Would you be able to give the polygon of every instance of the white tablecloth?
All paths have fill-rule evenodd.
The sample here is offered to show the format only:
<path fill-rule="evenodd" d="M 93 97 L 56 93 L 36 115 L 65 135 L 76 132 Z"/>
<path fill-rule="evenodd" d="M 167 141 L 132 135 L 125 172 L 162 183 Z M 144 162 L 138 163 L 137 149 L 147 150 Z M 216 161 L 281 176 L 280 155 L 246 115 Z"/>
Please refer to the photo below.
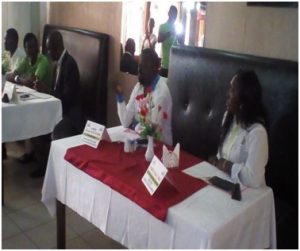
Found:
<path fill-rule="evenodd" d="M 47 134 L 52 132 L 55 126 L 62 118 L 62 108 L 60 100 L 52 96 L 44 94 L 40 94 L 32 89 L 23 86 L 17 88 L 18 96 L 25 93 L 30 93 L 32 99 L 24 100 L 19 99 L 17 103 L 2 103 L 2 142 L 9 142 L 26 139 L 38 136 Z M 37 95 L 42 95 L 42 98 L 38 98 Z"/>
<path fill-rule="evenodd" d="M 276 233 L 274 203 L 272 190 L 267 187 L 256 189 L 248 188 L 242 192 L 242 201 L 232 200 L 228 194 L 212 186 L 208 186 L 200 190 L 182 202 L 170 208 L 165 222 L 160 221 L 133 202 L 101 182 L 91 177 L 64 160 L 64 156 L 67 149 L 80 144 L 80 135 L 52 142 L 47 169 L 42 191 L 42 200 L 51 215 L 55 216 L 55 202 L 56 198 L 99 228 L 107 235 L 129 248 L 158 248 L 163 249 L 168 248 L 180 248 L 184 249 L 191 248 L 197 249 L 208 248 L 276 248 Z M 197 170 L 200 166 L 191 167 L 189 171 Z"/>

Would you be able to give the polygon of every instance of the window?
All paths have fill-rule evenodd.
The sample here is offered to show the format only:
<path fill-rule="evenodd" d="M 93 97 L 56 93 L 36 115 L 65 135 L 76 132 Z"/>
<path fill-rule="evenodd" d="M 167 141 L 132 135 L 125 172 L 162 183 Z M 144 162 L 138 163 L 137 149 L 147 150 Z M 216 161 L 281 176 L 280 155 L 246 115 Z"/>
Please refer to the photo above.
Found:
<path fill-rule="evenodd" d="M 198 46 L 203 46 L 206 11 L 206 3 L 195 1 L 178 2 L 160 1 L 144 2 L 132 1 L 130 2 L 123 2 L 122 23 L 122 27 L 121 42 L 124 48 L 127 38 L 134 38 L 136 45 L 136 50 L 135 54 L 139 55 L 141 51 L 143 34 L 145 34 L 145 28 L 150 17 L 154 18 L 155 22 L 155 25 L 153 33 L 158 37 L 159 26 L 168 20 L 168 11 L 170 6 L 172 5 L 176 6 L 178 10 L 178 14 L 176 22 L 176 29 L 179 35 L 183 33 L 185 45 Z M 156 51 L 160 56 L 161 48 L 159 42 L 156 46 Z"/>
<path fill-rule="evenodd" d="M 142 37 L 144 33 L 144 22 L 145 10 L 146 10 L 145 6 L 145 2 L 141 1 L 133 1 L 131 2 L 123 2 L 122 19 L 122 23 L 121 42 L 123 46 L 123 50 L 127 39 L 130 38 L 134 39 L 136 46 L 136 54 L 139 55 L 141 50 L 142 38 Z"/>

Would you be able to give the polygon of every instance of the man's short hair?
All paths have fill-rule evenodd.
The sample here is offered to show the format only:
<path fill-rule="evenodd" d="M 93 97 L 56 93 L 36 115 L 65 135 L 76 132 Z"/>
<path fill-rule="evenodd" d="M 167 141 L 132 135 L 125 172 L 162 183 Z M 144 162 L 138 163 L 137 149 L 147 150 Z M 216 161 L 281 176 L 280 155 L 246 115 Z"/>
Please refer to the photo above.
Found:
<path fill-rule="evenodd" d="M 169 13 L 175 14 L 177 17 L 178 12 L 177 8 L 175 7 L 177 6 L 171 5 L 169 9 Z"/>
<path fill-rule="evenodd" d="M 18 43 L 18 37 L 19 39 L 18 34 L 18 32 L 13 28 L 11 28 L 6 31 L 7 36 L 8 36 Z"/>
<path fill-rule="evenodd" d="M 25 48 L 25 44 L 30 41 L 34 41 L 38 47 L 38 41 L 36 36 L 32 33 L 27 33 L 24 38 L 23 43 L 24 48 Z"/>
<path fill-rule="evenodd" d="M 63 38 L 61 33 L 57 30 L 54 30 L 50 32 L 48 36 L 49 42 L 57 48 L 58 47 L 59 47 L 63 48 L 64 46 Z"/>
<path fill-rule="evenodd" d="M 141 54 L 141 57 L 146 57 L 152 60 L 153 60 L 153 64 L 158 65 L 159 65 L 160 61 L 158 56 L 156 52 L 154 52 L 156 51 L 150 48 L 147 48 L 143 50 Z"/>

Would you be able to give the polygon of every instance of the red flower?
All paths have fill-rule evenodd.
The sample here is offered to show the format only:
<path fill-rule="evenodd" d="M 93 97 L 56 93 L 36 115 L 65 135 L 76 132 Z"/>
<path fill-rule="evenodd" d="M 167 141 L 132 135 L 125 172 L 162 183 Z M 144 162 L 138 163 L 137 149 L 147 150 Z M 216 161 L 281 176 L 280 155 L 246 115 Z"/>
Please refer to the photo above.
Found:
<path fill-rule="evenodd" d="M 144 91 L 145 93 L 149 93 L 152 92 L 152 88 L 153 87 L 150 86 L 146 87 Z"/>
<path fill-rule="evenodd" d="M 163 112 L 163 119 L 167 119 L 168 118 L 168 114 L 165 112 Z"/>
<path fill-rule="evenodd" d="M 144 94 L 143 94 L 136 96 L 136 100 L 140 100 L 144 98 Z"/>
<path fill-rule="evenodd" d="M 141 115 L 145 117 L 147 115 L 148 111 L 148 109 L 146 108 L 142 108 L 140 114 L 141 112 Z"/>

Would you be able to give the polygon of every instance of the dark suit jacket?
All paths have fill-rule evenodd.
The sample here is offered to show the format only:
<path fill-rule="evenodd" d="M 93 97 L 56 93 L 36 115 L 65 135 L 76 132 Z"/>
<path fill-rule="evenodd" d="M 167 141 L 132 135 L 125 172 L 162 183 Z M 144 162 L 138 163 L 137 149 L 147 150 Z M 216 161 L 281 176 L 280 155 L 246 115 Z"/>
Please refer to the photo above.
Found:
<path fill-rule="evenodd" d="M 69 113 L 71 108 L 75 105 L 79 104 L 80 80 L 79 72 L 77 64 L 73 57 L 66 52 L 62 60 L 62 63 L 58 80 L 55 82 L 56 75 L 54 77 L 53 96 L 54 96 L 60 99 L 62 103 L 63 113 L 65 116 Z"/>
<path fill-rule="evenodd" d="M 58 127 L 57 131 L 61 131 L 60 134 L 70 136 L 82 132 L 84 125 L 85 120 L 83 116 L 80 98 L 80 78 L 78 66 L 75 60 L 71 55 L 66 52 L 63 58 L 58 80 L 55 83 L 56 75 L 54 75 L 54 84 L 52 94 L 54 96 L 61 100 L 62 104 L 63 114 L 63 119 Z"/>
<path fill-rule="evenodd" d="M 138 63 L 135 61 L 133 56 L 128 53 L 125 52 L 122 57 L 121 60 L 120 66 L 120 70 L 123 72 L 127 72 L 131 74 L 136 75 L 138 74 Z"/>

